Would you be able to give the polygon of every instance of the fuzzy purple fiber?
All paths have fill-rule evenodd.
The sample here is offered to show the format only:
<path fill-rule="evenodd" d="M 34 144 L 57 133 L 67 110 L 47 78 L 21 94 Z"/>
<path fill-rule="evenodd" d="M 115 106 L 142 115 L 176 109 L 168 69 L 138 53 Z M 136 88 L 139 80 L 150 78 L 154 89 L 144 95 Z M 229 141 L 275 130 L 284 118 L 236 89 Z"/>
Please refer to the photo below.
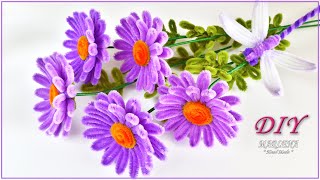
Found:
<path fill-rule="evenodd" d="M 165 77 L 167 77 L 171 74 L 171 70 L 165 59 L 171 58 L 173 55 L 173 51 L 167 47 L 163 47 L 168 40 L 168 35 L 162 31 L 163 23 L 161 19 L 157 17 L 153 18 L 153 19 L 148 11 L 143 11 L 141 19 L 136 13 L 132 13 L 126 18 L 121 19 L 121 25 L 117 26 L 116 29 L 117 34 L 122 38 L 114 42 L 114 47 L 122 51 L 115 54 L 114 58 L 117 60 L 123 60 L 124 62 L 120 69 L 124 73 L 129 72 L 126 76 L 126 81 L 131 82 L 137 79 L 136 90 L 144 90 L 150 93 L 154 91 L 156 85 L 163 85 L 165 82 Z M 147 65 L 144 66 L 138 65 L 135 61 L 133 54 L 133 47 L 137 41 L 142 41 L 146 43 L 148 47 L 149 51 L 149 55 L 150 59 Z"/>
<path fill-rule="evenodd" d="M 72 50 L 66 54 L 66 58 L 72 62 L 70 63 L 74 70 L 75 74 L 75 82 L 81 82 L 87 83 L 91 82 L 91 84 L 96 85 L 100 79 L 102 67 L 102 63 L 108 62 L 110 59 L 108 52 L 106 50 L 110 43 L 110 37 L 103 33 L 105 33 L 106 26 L 105 21 L 100 18 L 100 13 L 92 9 L 89 16 L 82 12 L 81 13 L 75 12 L 73 13 L 73 17 L 68 16 L 67 21 L 72 28 L 71 30 L 66 30 L 66 35 L 71 39 L 64 41 L 63 45 Z M 88 56 L 83 60 L 80 56 L 78 49 L 78 43 L 81 37 L 85 36 L 89 44 L 87 52 L 88 52 Z"/>
<path fill-rule="evenodd" d="M 119 174 L 123 173 L 126 167 L 129 166 L 129 172 L 131 177 L 134 178 L 138 175 L 139 167 L 144 175 L 148 174 L 152 168 L 152 159 L 151 154 L 154 154 L 158 159 L 163 160 L 165 159 L 165 154 L 166 148 L 155 136 L 163 133 L 164 130 L 162 126 L 152 123 L 152 116 L 148 113 L 141 111 L 141 104 L 136 99 L 130 99 L 125 103 L 121 95 L 116 91 L 112 91 L 107 95 L 103 93 L 98 94 L 95 101 L 90 103 L 86 108 L 85 111 L 87 115 L 83 117 L 82 122 L 85 125 L 90 127 L 84 132 L 84 136 L 89 139 L 96 139 L 92 145 L 92 149 L 96 151 L 104 150 L 104 154 L 101 161 L 103 165 L 109 165 L 115 162 L 116 164 L 116 172 Z M 133 148 L 126 148 L 117 143 L 116 139 L 113 138 L 111 128 L 115 123 L 120 123 L 126 126 L 130 129 L 134 136 L 136 143 Z M 126 133 L 120 136 L 126 138 Z"/>
<path fill-rule="evenodd" d="M 171 85 L 170 87 L 162 86 L 158 88 L 158 92 L 160 95 L 158 103 L 155 105 L 156 113 L 156 118 L 159 120 L 167 120 L 164 126 L 167 131 L 173 131 L 176 140 L 181 140 L 188 136 L 190 144 L 193 147 L 197 145 L 201 138 L 201 133 L 203 136 L 204 143 L 208 148 L 214 145 L 214 137 L 223 145 L 227 145 L 228 141 L 227 138 L 232 138 L 236 136 L 237 128 L 236 123 L 242 119 L 241 115 L 232 110 L 232 107 L 240 103 L 240 99 L 235 96 L 223 96 L 229 89 L 227 83 L 223 82 L 217 82 L 212 89 L 208 89 L 209 84 L 210 86 L 211 75 L 209 71 L 202 71 L 199 76 L 196 83 L 189 72 L 185 71 L 181 73 L 180 78 L 172 74 L 168 79 L 168 80 Z M 209 108 L 212 116 L 212 122 L 206 125 L 197 125 L 188 121 L 183 112 L 185 104 L 189 102 L 199 102 Z"/>
<path fill-rule="evenodd" d="M 67 62 L 64 56 L 55 52 L 54 54 L 48 57 L 44 58 L 37 58 L 37 64 L 42 73 L 36 73 L 33 77 L 34 81 L 35 81 L 44 87 L 36 89 L 35 95 L 43 99 L 38 103 L 34 106 L 34 110 L 42 113 L 42 115 L 38 118 L 41 123 L 40 130 L 46 131 L 49 135 L 53 134 L 57 137 L 61 131 L 64 136 L 68 135 L 71 128 L 72 120 L 73 113 L 75 109 L 75 103 L 74 98 L 76 94 L 75 86 L 72 84 L 74 80 L 74 73 L 72 68 Z M 51 105 L 50 102 L 50 88 L 53 84 L 57 90 L 58 94 L 54 98 Z"/>

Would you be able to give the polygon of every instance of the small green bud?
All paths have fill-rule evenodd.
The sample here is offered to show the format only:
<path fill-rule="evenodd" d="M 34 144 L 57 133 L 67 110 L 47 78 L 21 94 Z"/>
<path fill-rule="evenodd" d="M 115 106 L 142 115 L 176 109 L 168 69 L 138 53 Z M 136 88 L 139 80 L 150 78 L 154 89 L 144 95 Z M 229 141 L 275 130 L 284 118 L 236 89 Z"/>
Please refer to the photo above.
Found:
<path fill-rule="evenodd" d="M 231 61 L 237 64 L 241 64 L 244 60 L 245 61 L 243 58 L 238 55 L 234 54 L 230 56 Z"/>
<path fill-rule="evenodd" d="M 232 44 L 232 46 L 234 49 L 238 48 L 242 46 L 242 44 L 236 41 L 235 40 Z"/>
<path fill-rule="evenodd" d="M 195 30 L 191 30 L 187 32 L 186 35 L 188 38 L 196 37 L 197 33 Z"/>
<path fill-rule="evenodd" d="M 215 77 L 218 72 L 219 71 L 215 68 L 208 66 L 204 68 L 206 69 L 205 70 L 211 71 L 210 72 L 213 78 L 214 77 Z"/>
<path fill-rule="evenodd" d="M 186 70 L 193 74 L 198 74 L 203 70 L 203 66 L 201 65 L 188 65 L 185 67 L 185 71 Z"/>
<path fill-rule="evenodd" d="M 149 99 L 157 95 L 157 91 L 156 90 L 152 93 L 151 94 L 146 92 L 144 95 L 144 98 Z"/>
<path fill-rule="evenodd" d="M 175 34 L 177 33 L 177 29 L 175 21 L 172 19 L 170 19 L 168 24 L 169 26 L 170 31 Z"/>
<path fill-rule="evenodd" d="M 246 21 L 246 25 L 248 29 L 251 29 L 252 27 L 252 22 L 253 21 L 250 20 Z"/>
<path fill-rule="evenodd" d="M 208 51 L 205 55 L 205 60 L 209 61 L 207 62 L 212 62 L 216 61 L 216 56 L 217 56 L 215 52 L 213 51 Z"/>
<path fill-rule="evenodd" d="M 220 51 L 218 54 L 218 61 L 219 65 L 222 65 L 227 64 L 228 60 L 229 57 L 227 52 L 225 51 Z"/>
<path fill-rule="evenodd" d="M 226 36 L 222 36 L 218 38 L 217 41 L 221 43 L 227 40 L 227 37 Z"/>
<path fill-rule="evenodd" d="M 184 29 L 193 30 L 195 27 L 196 26 L 191 23 L 187 21 L 183 20 L 182 21 L 181 20 L 179 24 L 180 26 L 180 27 Z"/>
<path fill-rule="evenodd" d="M 178 54 L 182 57 L 188 57 L 189 55 L 187 51 L 184 47 L 180 46 L 179 46 L 176 51 L 177 51 Z"/>
<path fill-rule="evenodd" d="M 223 80 L 228 82 L 228 81 L 232 80 L 232 76 L 225 71 L 223 70 L 219 70 L 218 73 L 218 77 Z"/>
<path fill-rule="evenodd" d="M 237 18 L 236 21 L 244 27 L 247 28 L 246 23 L 242 18 Z"/>
<path fill-rule="evenodd" d="M 217 32 L 217 30 L 215 26 L 208 26 L 207 28 L 207 32 L 209 36 L 212 36 L 216 34 Z"/>
<path fill-rule="evenodd" d="M 189 65 L 202 65 L 204 59 L 202 58 L 191 58 L 187 60 L 186 63 L 187 67 Z"/>
<path fill-rule="evenodd" d="M 213 48 L 215 44 L 215 42 L 211 40 L 211 41 L 208 42 L 205 46 L 206 49 L 213 49 Z"/>
<path fill-rule="evenodd" d="M 276 15 L 275 15 L 273 19 L 273 23 L 275 27 L 279 27 L 283 19 L 283 15 L 280 13 Z"/>
<path fill-rule="evenodd" d="M 290 41 L 289 41 L 285 39 L 284 39 L 279 42 L 285 46 L 285 47 L 289 47 L 290 45 Z"/>
<path fill-rule="evenodd" d="M 247 84 L 243 78 L 239 76 L 236 76 L 235 78 L 237 87 L 240 89 L 238 90 L 245 91 L 247 90 Z"/>
<path fill-rule="evenodd" d="M 196 43 L 190 43 L 189 46 L 192 52 L 195 53 L 199 48 L 198 44 Z"/>
<path fill-rule="evenodd" d="M 195 26 L 194 29 L 198 34 L 202 34 L 206 31 L 205 30 L 203 27 L 199 26 Z"/>
<path fill-rule="evenodd" d="M 250 77 L 255 80 L 260 80 L 261 78 L 261 73 L 259 69 L 249 66 L 247 66 L 247 72 Z"/>
<path fill-rule="evenodd" d="M 202 47 L 198 49 L 194 54 L 195 57 L 199 57 L 204 53 L 205 49 L 206 48 Z"/>

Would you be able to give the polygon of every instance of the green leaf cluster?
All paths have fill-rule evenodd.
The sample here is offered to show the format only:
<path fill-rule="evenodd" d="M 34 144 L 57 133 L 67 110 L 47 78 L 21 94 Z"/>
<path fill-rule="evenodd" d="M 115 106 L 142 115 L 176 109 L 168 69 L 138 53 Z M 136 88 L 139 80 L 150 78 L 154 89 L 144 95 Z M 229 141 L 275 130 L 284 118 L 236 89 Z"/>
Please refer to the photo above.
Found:
<path fill-rule="evenodd" d="M 208 38 L 208 40 L 203 40 L 205 41 L 191 43 L 190 49 L 194 52 L 196 58 L 203 54 L 208 50 L 212 50 L 215 46 L 216 44 L 220 44 L 224 45 L 228 43 L 229 42 L 231 38 L 227 36 L 223 29 L 219 26 L 214 25 L 208 26 L 205 28 L 201 26 L 197 26 L 187 21 L 183 20 L 179 24 L 181 28 L 188 30 L 187 34 L 185 35 L 189 38 L 193 38 L 197 39 Z"/>
<path fill-rule="evenodd" d="M 167 46 L 173 44 L 176 42 L 176 39 L 173 38 L 175 38 L 180 36 L 181 35 L 177 33 L 177 27 L 175 21 L 172 19 L 170 19 L 168 23 L 169 30 L 166 30 L 165 26 L 163 24 L 163 31 L 166 32 L 169 38 L 173 39 L 174 40 L 168 40 L 168 42 L 164 45 Z"/>
<path fill-rule="evenodd" d="M 260 65 L 259 63 L 255 66 L 246 65 L 246 66 L 231 74 L 232 76 L 232 80 L 228 82 L 229 87 L 231 90 L 234 85 L 235 82 L 237 86 L 240 90 L 245 91 L 247 90 L 247 84 L 245 79 L 249 77 L 254 80 L 260 80 L 261 78 Z M 225 70 L 229 71 L 234 67 L 239 65 L 246 61 L 244 56 L 242 55 L 244 54 L 240 54 L 238 55 L 234 54 L 230 56 L 231 61 L 233 64 L 233 66 L 230 66 Z"/>
<path fill-rule="evenodd" d="M 114 81 L 112 83 L 110 80 L 106 71 L 102 70 L 101 72 L 101 76 L 97 85 L 92 85 L 91 83 L 87 84 L 83 84 L 81 87 L 82 92 L 100 92 L 113 89 L 122 85 L 125 83 L 124 78 L 124 76 L 119 69 L 119 68 L 114 67 L 116 68 L 112 68 L 111 75 Z M 119 89 L 116 90 L 121 94 L 123 93 L 123 88 Z"/>

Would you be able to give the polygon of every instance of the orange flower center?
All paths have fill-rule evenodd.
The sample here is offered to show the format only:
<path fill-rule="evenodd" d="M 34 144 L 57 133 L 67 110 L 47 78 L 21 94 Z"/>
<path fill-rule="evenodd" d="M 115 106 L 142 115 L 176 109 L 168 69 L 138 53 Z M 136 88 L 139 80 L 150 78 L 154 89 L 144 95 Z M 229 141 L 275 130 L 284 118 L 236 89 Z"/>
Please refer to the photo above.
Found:
<path fill-rule="evenodd" d="M 210 109 L 201 103 L 199 102 L 188 102 L 184 105 L 183 109 L 183 113 L 186 119 L 193 124 L 198 125 L 200 126 L 209 124 L 211 123 L 213 119 Z"/>
<path fill-rule="evenodd" d="M 131 130 L 131 129 L 124 125 L 120 123 L 116 123 L 111 126 L 111 134 L 112 136 L 118 144 L 126 148 L 133 148 L 136 144 L 136 139 L 135 139 L 133 134 Z"/>
<path fill-rule="evenodd" d="M 140 40 L 136 42 L 133 47 L 133 56 L 136 63 L 137 64 L 141 66 L 145 66 L 149 63 L 150 59 L 150 52 L 148 47 L 146 43 Z"/>
<path fill-rule="evenodd" d="M 51 106 L 52 104 L 52 103 L 55 97 L 59 95 L 60 94 L 58 90 L 54 85 L 53 83 L 50 87 L 49 96 Z"/>
<path fill-rule="evenodd" d="M 82 60 L 86 60 L 86 59 L 89 54 L 88 49 L 89 43 L 86 37 L 85 36 L 81 36 L 78 40 L 77 48 L 78 52 L 79 55 Z"/>

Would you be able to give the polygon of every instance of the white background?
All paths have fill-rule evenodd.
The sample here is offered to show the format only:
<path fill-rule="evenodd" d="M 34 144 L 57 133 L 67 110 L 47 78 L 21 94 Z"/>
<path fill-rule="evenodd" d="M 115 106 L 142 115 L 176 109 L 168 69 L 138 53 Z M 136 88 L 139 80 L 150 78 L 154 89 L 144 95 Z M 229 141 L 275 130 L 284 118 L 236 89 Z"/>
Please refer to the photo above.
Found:
<path fill-rule="evenodd" d="M 67 38 L 64 33 L 69 27 L 65 19 L 75 11 L 84 11 L 88 13 L 92 7 L 100 11 L 107 24 L 107 32 L 113 40 L 118 38 L 114 30 L 120 19 L 127 16 L 130 12 L 135 11 L 140 13 L 144 10 L 149 10 L 153 16 L 161 17 L 166 24 L 170 18 L 177 21 L 186 20 L 205 26 L 216 24 L 219 25 L 218 14 L 223 11 L 234 17 L 240 17 L 250 20 L 253 3 L 146 3 L 110 3 L 3 3 L 3 120 L 3 177 L 117 177 L 114 165 L 106 167 L 100 164 L 103 152 L 95 152 L 90 149 L 92 141 L 83 138 L 82 133 L 85 128 L 81 123 L 84 107 L 94 98 L 90 97 L 77 97 L 77 107 L 70 136 L 66 138 L 54 138 L 46 135 L 38 129 L 39 124 L 37 120 L 40 114 L 33 111 L 33 107 L 40 99 L 34 96 L 34 90 L 40 86 L 32 81 L 32 75 L 39 71 L 36 66 L 36 58 L 50 55 L 54 50 L 65 54 L 67 50 L 61 43 Z M 236 108 L 246 118 L 239 124 L 240 130 L 237 138 L 230 141 L 228 147 L 221 146 L 216 140 L 214 148 L 206 148 L 202 142 L 195 148 L 190 147 L 187 139 L 181 142 L 174 141 L 171 133 L 158 137 L 168 146 L 167 160 L 163 162 L 154 158 L 154 167 L 150 177 L 317 177 L 317 126 L 317 73 L 297 73 L 278 68 L 285 90 L 285 97 L 275 98 L 270 96 L 260 81 L 249 80 L 248 91 L 244 93 L 235 88 L 230 93 L 240 96 L 242 100 L 242 104 Z M 299 135 L 289 135 L 290 129 L 285 127 L 282 135 L 272 135 L 262 136 L 256 135 L 254 127 L 257 120 L 264 116 L 272 116 L 279 122 L 280 116 L 294 116 L 303 117 L 307 113 L 310 117 L 299 127 Z M 286 50 L 305 58 L 312 62 L 318 64 L 318 41 L 317 27 L 301 30 L 297 30 L 288 37 L 292 45 Z M 291 23 L 318 5 L 314 2 L 304 3 L 270 3 L 269 13 L 273 16 L 280 11 L 284 14 L 284 24 Z M 299 148 L 289 155 L 267 155 L 258 146 L 259 141 L 264 139 L 280 139 L 299 140 Z M 155 104 L 157 98 L 150 100 L 143 100 L 143 92 L 137 93 L 133 85 L 125 89 L 124 98 L 137 97 L 143 102 L 143 109 L 147 110 Z M 113 61 L 103 67 L 108 71 L 115 66 L 119 67 L 121 63 Z M 128 170 L 120 177 L 128 177 Z M 179 29 L 180 34 L 185 34 L 183 30 Z"/>

